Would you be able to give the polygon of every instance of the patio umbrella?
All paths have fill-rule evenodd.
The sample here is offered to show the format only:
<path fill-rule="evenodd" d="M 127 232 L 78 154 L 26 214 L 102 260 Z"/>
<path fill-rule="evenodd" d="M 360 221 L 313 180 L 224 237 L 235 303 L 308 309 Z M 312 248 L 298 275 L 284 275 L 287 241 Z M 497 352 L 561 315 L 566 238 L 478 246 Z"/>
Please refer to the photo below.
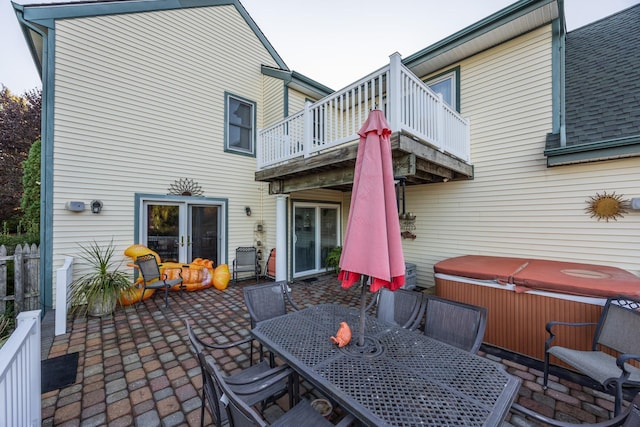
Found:
<path fill-rule="evenodd" d="M 390 140 L 391 131 L 383 112 L 379 110 L 373 110 L 358 133 L 360 137 L 356 161 L 350 209 L 341 257 L 339 264 L 341 270 L 339 276 L 343 288 L 347 288 L 360 281 L 362 285 L 361 309 L 358 342 L 360 346 L 364 346 L 364 325 L 366 302 L 366 280 L 368 275 L 370 282 L 370 291 L 375 292 L 383 286 L 395 291 L 404 285 L 405 264 L 402 250 L 400 229 L 395 189 Z"/>

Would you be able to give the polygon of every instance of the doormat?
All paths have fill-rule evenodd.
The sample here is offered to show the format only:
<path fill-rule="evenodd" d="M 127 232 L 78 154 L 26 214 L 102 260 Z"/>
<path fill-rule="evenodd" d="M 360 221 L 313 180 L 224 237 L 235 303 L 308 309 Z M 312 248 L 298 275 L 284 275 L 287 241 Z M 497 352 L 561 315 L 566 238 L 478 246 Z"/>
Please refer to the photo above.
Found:
<path fill-rule="evenodd" d="M 313 278 L 308 278 L 301 280 L 305 283 L 310 283 L 314 282 L 318 280 L 316 277 L 311 277 Z"/>
<path fill-rule="evenodd" d="M 76 380 L 79 352 L 68 354 L 41 361 L 41 385 L 42 393 L 46 393 L 50 391 L 55 390 L 74 384 Z"/>

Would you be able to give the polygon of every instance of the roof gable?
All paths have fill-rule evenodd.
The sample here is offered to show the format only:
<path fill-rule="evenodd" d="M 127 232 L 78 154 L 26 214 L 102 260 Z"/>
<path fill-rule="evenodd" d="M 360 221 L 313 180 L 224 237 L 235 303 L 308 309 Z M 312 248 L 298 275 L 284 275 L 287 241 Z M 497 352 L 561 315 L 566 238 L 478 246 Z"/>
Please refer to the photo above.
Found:
<path fill-rule="evenodd" d="M 417 76 L 424 76 L 512 39 L 549 23 L 560 17 L 563 24 L 564 20 L 562 9 L 558 4 L 558 0 L 521 0 L 473 24 L 442 40 L 403 59 L 402 63 L 413 71 Z"/>
<path fill-rule="evenodd" d="M 281 69 L 289 70 L 285 63 L 248 13 L 238 0 L 125 0 L 107 1 L 92 1 L 57 3 L 21 5 L 13 3 L 27 41 L 37 64 L 42 64 L 41 49 L 39 45 L 42 41 L 35 38 L 31 26 L 35 26 L 44 32 L 55 27 L 55 20 L 132 13 L 138 13 L 200 7 L 210 7 L 230 5 L 234 6 Z"/>

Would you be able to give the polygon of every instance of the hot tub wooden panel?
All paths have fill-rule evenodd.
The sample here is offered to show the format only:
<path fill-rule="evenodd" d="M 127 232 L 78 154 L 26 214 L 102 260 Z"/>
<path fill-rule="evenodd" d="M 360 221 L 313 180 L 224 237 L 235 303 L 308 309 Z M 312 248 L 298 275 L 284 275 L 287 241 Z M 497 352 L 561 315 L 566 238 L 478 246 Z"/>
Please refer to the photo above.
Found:
<path fill-rule="evenodd" d="M 517 293 L 510 289 L 471 283 L 472 281 L 465 278 L 445 278 L 436 274 L 436 294 L 445 298 L 485 307 L 489 310 L 484 342 L 504 349 L 540 360 L 544 359 L 544 343 L 548 336 L 545 329 L 546 323 L 553 320 L 571 322 L 597 322 L 602 310 L 605 299 L 587 299 L 575 300 L 531 293 Z M 557 327 L 556 345 L 587 350 L 591 348 L 595 326 L 580 328 Z"/>

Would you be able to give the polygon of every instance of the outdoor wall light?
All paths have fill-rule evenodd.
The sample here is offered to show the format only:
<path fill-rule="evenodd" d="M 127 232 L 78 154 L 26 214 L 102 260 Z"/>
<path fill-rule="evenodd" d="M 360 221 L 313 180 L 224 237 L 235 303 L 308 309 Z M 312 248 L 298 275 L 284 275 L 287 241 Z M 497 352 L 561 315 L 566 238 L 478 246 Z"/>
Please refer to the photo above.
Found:
<path fill-rule="evenodd" d="M 247 216 L 251 216 L 252 212 L 251 213 L 251 208 L 248 206 L 247 206 L 243 209 L 245 209 L 245 212 Z"/>
<path fill-rule="evenodd" d="M 91 203 L 91 209 L 92 213 L 97 214 L 98 214 L 101 212 L 103 205 L 103 203 L 99 200 L 93 200 Z"/>

